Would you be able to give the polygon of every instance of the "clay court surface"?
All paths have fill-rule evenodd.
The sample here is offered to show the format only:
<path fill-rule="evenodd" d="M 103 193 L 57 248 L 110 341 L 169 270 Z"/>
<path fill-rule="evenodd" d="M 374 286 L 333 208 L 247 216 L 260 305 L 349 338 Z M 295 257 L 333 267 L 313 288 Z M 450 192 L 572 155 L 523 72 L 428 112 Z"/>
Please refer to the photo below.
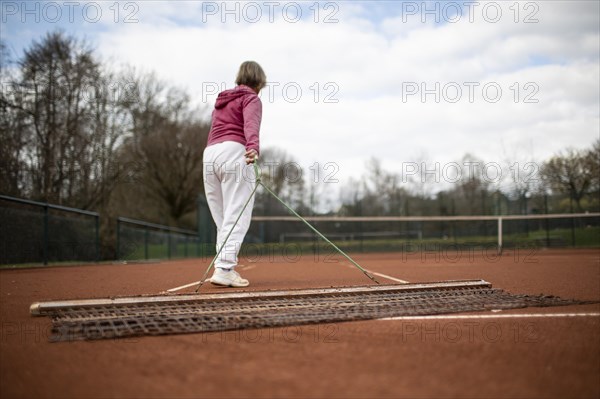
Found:
<path fill-rule="evenodd" d="M 0 271 L 1 348 L 0 361 L 1 398 L 63 397 L 92 398 L 120 397 L 135 398 L 182 397 L 278 397 L 377 398 L 381 397 L 538 398 L 598 398 L 600 394 L 600 304 L 544 308 L 535 308 L 398 320 L 377 320 L 318 325 L 86 342 L 49 343 L 50 319 L 30 317 L 29 307 L 33 302 L 60 299 L 102 298 L 157 293 L 199 280 L 209 262 L 206 258 L 149 263 L 89 265 Z M 553 295 L 572 299 L 600 301 L 600 251 L 596 250 L 557 250 L 525 249 L 507 251 L 500 257 L 491 252 L 357 254 L 353 257 L 384 284 L 401 283 L 387 277 L 412 283 L 458 279 L 483 279 L 511 293 Z M 265 255 L 241 260 L 240 273 L 252 282 L 248 290 L 271 290 L 368 285 L 372 282 L 345 261 L 325 254 L 300 256 Z M 201 288 L 204 293 L 233 292 L 207 284 Z M 194 292 L 192 287 L 177 292 Z"/>

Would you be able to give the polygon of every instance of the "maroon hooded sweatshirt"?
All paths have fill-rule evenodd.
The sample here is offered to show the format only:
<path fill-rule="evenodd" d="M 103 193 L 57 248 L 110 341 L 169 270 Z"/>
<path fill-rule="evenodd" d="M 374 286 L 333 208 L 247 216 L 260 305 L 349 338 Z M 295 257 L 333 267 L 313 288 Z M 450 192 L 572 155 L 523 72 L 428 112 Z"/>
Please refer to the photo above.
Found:
<path fill-rule="evenodd" d="M 262 104 L 260 99 L 256 93 L 250 87 L 243 85 L 239 85 L 233 89 L 225 90 L 219 94 L 215 104 L 215 108 L 212 114 L 212 122 L 211 129 L 209 133 L 207 146 L 227 141 L 232 141 L 237 142 L 245 146 L 246 150 L 255 149 L 259 154 L 259 133 L 262 115 Z"/>

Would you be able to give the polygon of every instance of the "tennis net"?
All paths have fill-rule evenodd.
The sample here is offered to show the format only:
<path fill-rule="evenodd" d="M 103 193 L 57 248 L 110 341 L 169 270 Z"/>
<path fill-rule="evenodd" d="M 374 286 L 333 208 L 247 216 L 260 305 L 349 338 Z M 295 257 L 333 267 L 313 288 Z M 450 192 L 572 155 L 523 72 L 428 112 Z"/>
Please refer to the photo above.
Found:
<path fill-rule="evenodd" d="M 397 251 L 413 251 L 421 246 L 429 250 L 438 248 L 445 249 L 456 247 L 494 247 L 501 251 L 505 248 L 526 247 L 546 247 L 550 248 L 571 247 L 600 247 L 600 213 L 572 214 L 505 215 L 499 216 L 426 216 L 403 217 L 397 216 L 375 217 L 351 217 L 315 216 L 306 218 L 312 225 L 344 250 L 358 252 Z M 318 237 L 294 216 L 255 216 L 249 232 L 247 242 L 286 245 L 294 245 L 308 251 L 314 251 L 327 244 L 321 242 Z"/>

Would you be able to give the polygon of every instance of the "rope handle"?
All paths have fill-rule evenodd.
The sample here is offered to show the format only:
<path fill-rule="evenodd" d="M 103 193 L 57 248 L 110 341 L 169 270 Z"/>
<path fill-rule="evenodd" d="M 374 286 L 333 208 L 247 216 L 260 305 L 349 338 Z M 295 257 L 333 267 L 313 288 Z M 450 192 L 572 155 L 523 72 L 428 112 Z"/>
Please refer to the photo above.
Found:
<path fill-rule="evenodd" d="M 259 185 L 260 185 L 277 200 L 291 213 L 304 223 L 321 238 L 333 247 L 337 251 L 347 259 L 364 274 L 375 283 L 380 284 L 376 279 L 348 255 L 319 231 L 275 194 L 272 190 L 262 183 L 260 170 L 255 159 L 253 163 L 255 174 L 255 185 L 249 197 L 228 234 L 220 248 L 218 249 L 217 253 L 209 265 L 204 275 L 195 291 L 197 293 L 204 282 L 215 262 L 233 231 L 251 199 L 254 195 Z"/>

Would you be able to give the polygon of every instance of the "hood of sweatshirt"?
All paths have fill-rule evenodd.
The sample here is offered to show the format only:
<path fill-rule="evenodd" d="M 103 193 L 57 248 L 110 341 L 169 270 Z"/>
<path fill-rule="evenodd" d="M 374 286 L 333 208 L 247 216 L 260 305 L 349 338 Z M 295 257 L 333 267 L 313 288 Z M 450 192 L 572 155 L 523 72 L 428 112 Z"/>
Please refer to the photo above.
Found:
<path fill-rule="evenodd" d="M 238 98 L 248 95 L 258 95 L 249 87 L 244 85 L 240 85 L 235 88 L 223 91 L 219 94 L 215 104 L 215 109 L 220 109 L 226 106 L 230 102 Z"/>

